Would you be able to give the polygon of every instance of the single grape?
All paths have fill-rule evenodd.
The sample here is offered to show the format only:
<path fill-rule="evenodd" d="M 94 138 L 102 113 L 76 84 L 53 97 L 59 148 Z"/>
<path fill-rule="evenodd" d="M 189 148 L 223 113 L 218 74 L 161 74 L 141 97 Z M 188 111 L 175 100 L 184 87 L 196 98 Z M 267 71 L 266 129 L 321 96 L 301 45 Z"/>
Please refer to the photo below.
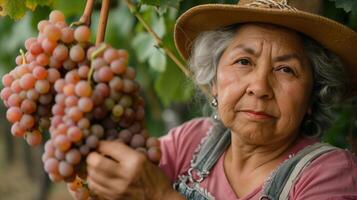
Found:
<path fill-rule="evenodd" d="M 42 140 L 42 136 L 40 132 L 36 130 L 35 131 L 29 132 L 26 133 L 26 139 L 27 143 L 31 146 L 36 146 L 41 144 Z"/>
<path fill-rule="evenodd" d="M 60 22 L 64 22 L 65 18 L 64 14 L 60 11 L 56 10 L 55 10 L 51 11 L 51 12 L 49 16 L 49 21 L 53 23 Z"/>
<path fill-rule="evenodd" d="M 45 26 L 44 31 L 45 36 L 50 40 L 52 41 L 56 41 L 60 39 L 61 35 L 61 30 L 57 27 L 54 25 L 48 24 L 50 25 Z"/>
<path fill-rule="evenodd" d="M 86 26 L 82 25 L 82 26 L 77 27 L 74 32 L 74 36 L 75 40 L 77 40 L 79 42 L 88 42 L 90 38 L 90 33 L 91 35 L 90 29 Z"/>
<path fill-rule="evenodd" d="M 77 62 L 81 62 L 85 57 L 85 52 L 83 48 L 79 45 L 75 45 L 71 47 L 70 52 L 70 57 L 73 61 Z"/>
<path fill-rule="evenodd" d="M 65 158 L 66 156 L 66 160 L 69 164 L 76 165 L 80 163 L 82 155 L 81 154 L 79 150 L 77 149 L 72 149 L 67 152 Z"/>
<path fill-rule="evenodd" d="M 59 170 L 58 170 L 60 175 L 64 177 L 69 177 L 73 174 L 74 170 L 72 165 L 65 161 L 61 161 L 59 164 Z"/>

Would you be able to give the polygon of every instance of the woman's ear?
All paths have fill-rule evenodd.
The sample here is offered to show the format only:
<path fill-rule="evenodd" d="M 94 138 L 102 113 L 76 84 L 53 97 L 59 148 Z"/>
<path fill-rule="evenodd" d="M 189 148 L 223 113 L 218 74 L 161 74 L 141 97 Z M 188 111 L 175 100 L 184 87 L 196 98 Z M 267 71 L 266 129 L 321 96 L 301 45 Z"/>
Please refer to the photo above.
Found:
<path fill-rule="evenodd" d="M 218 93 L 216 85 L 216 84 L 215 80 L 211 85 L 211 91 L 210 91 L 213 97 L 217 96 Z"/>

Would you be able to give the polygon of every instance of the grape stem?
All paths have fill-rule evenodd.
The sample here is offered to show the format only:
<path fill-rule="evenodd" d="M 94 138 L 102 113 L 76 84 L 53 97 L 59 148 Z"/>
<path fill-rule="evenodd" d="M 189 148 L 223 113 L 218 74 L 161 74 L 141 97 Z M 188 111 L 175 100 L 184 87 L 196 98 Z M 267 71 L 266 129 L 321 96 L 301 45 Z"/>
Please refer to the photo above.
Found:
<path fill-rule="evenodd" d="M 138 20 L 155 40 L 157 47 L 163 49 L 166 54 L 180 69 L 186 76 L 192 79 L 193 76 L 191 71 L 180 61 L 170 49 L 165 46 L 163 42 L 160 38 L 154 31 L 145 21 L 142 16 L 141 16 L 137 10 L 137 6 L 130 0 L 124 0 L 127 5 L 129 9 L 135 16 Z M 213 96 L 210 93 L 208 88 L 204 86 L 199 86 L 199 87 L 204 94 L 208 97 L 209 97 Z"/>
<path fill-rule="evenodd" d="M 102 44 L 92 53 L 90 57 L 92 58 L 90 58 L 91 60 L 91 64 L 90 71 L 88 73 L 88 83 L 91 83 L 92 75 L 93 77 L 94 69 L 93 62 L 95 58 L 105 50 L 108 46 L 104 43 Z"/>
<path fill-rule="evenodd" d="M 23 49 L 20 49 L 20 53 L 22 58 L 22 63 L 23 65 L 26 64 L 26 57 L 24 52 Z"/>
<path fill-rule="evenodd" d="M 103 0 L 102 3 L 102 5 L 100 15 L 98 27 L 98 30 L 96 38 L 96 45 L 98 45 L 104 41 L 105 34 L 107 22 L 108 17 L 109 13 L 109 10 L 110 0 Z"/>
<path fill-rule="evenodd" d="M 96 0 L 87 0 L 87 1 L 83 14 L 79 20 L 79 21 L 71 23 L 70 27 L 76 26 L 85 25 L 89 27 L 91 23 L 91 17 L 94 5 L 94 1 Z"/>

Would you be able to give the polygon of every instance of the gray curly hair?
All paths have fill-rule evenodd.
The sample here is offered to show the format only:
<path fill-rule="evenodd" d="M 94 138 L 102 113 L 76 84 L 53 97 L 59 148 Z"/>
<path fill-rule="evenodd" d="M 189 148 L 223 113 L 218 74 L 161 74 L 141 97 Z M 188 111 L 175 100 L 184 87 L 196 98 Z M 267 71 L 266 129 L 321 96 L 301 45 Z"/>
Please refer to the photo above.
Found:
<path fill-rule="evenodd" d="M 345 76 L 342 63 L 336 55 L 324 48 L 311 38 L 301 34 L 304 48 L 313 70 L 313 78 L 312 105 L 312 111 L 311 115 L 306 114 L 301 126 L 302 133 L 308 136 L 318 138 L 331 126 L 333 117 L 332 113 L 332 109 L 335 104 L 340 101 L 345 92 L 346 87 Z M 198 85 L 207 86 L 211 88 L 216 78 L 216 74 L 219 61 L 223 53 L 233 38 L 240 25 L 234 25 L 211 31 L 207 31 L 200 34 L 193 44 L 191 57 L 188 62 L 189 67 L 193 73 L 194 82 Z"/>

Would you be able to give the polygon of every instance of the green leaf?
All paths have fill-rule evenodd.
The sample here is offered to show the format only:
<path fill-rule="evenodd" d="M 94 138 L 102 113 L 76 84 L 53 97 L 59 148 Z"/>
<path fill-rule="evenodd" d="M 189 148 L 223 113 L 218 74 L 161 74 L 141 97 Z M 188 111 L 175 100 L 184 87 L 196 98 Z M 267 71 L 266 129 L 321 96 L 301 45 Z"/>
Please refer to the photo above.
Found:
<path fill-rule="evenodd" d="M 179 69 L 177 66 L 170 61 L 169 64 L 164 72 L 160 74 L 159 78 L 156 80 L 155 85 L 155 90 L 165 106 L 169 106 L 171 103 L 176 102 L 181 102 L 189 100 L 192 96 L 194 90 L 192 85 L 185 76 Z"/>
<path fill-rule="evenodd" d="M 161 49 L 157 49 L 156 51 L 153 51 L 149 59 L 149 64 L 151 68 L 159 72 L 161 72 L 165 71 L 166 65 L 166 57 L 164 53 Z"/>
<path fill-rule="evenodd" d="M 347 12 L 351 12 L 352 10 L 353 5 L 355 1 L 356 0 L 331 0 L 329 1 L 334 1 L 336 5 L 337 8 L 341 8 L 345 10 Z"/>
<path fill-rule="evenodd" d="M 0 8 L 1 6 L 0 12 L 0 16 L 3 16 L 8 15 L 13 19 L 17 20 L 21 18 L 25 15 L 26 10 L 26 6 L 25 1 L 21 0 L 0 0 Z"/>
<path fill-rule="evenodd" d="M 350 14 L 349 21 L 348 25 L 356 31 L 357 31 L 357 1 L 355 1 L 352 8 L 352 12 Z"/>
<path fill-rule="evenodd" d="M 132 15 L 126 5 L 121 5 L 117 8 L 112 10 L 111 13 L 109 20 L 109 23 L 113 24 L 114 27 L 115 25 L 116 31 L 120 34 L 118 35 L 127 36 L 131 35 L 131 32 L 133 28 L 135 19 L 133 15 Z"/>
<path fill-rule="evenodd" d="M 17 20 L 23 17 L 28 9 L 35 10 L 35 8 L 39 5 L 51 5 L 52 1 L 53 0 L 0 0 L 0 16 L 3 16 L 8 15 L 13 19 Z"/>
<path fill-rule="evenodd" d="M 165 25 L 165 21 L 163 17 L 157 17 L 157 15 L 152 15 L 155 16 L 152 20 L 152 25 L 153 23 L 152 27 L 153 31 L 161 38 L 165 35 L 166 29 Z"/>
<path fill-rule="evenodd" d="M 86 0 L 53 0 L 53 8 L 56 9 L 61 10 L 64 14 L 66 17 L 73 16 L 78 16 L 84 11 L 85 3 L 86 5 Z"/>
<path fill-rule="evenodd" d="M 46 6 L 51 5 L 53 0 L 26 0 L 26 7 L 32 10 L 36 10 L 35 9 L 38 5 L 42 6 Z"/>
<path fill-rule="evenodd" d="M 178 8 L 179 6 L 179 4 L 181 0 L 143 0 L 139 1 L 143 4 L 152 5 L 152 6 L 165 7 L 171 7 Z"/>
<path fill-rule="evenodd" d="M 140 62 L 144 62 L 152 53 L 153 51 L 157 51 L 156 50 L 154 47 L 155 43 L 153 39 L 149 34 L 144 32 L 139 32 L 141 33 L 137 34 L 133 41 L 132 45 L 136 52 L 137 57 Z"/>
<path fill-rule="evenodd" d="M 161 0 L 141 0 L 140 2 L 143 4 L 152 5 L 156 6 L 160 6 L 160 4 Z"/>
<path fill-rule="evenodd" d="M 179 4 L 181 0 L 161 0 L 161 6 L 168 6 L 176 8 L 180 7 L 179 6 Z"/>

